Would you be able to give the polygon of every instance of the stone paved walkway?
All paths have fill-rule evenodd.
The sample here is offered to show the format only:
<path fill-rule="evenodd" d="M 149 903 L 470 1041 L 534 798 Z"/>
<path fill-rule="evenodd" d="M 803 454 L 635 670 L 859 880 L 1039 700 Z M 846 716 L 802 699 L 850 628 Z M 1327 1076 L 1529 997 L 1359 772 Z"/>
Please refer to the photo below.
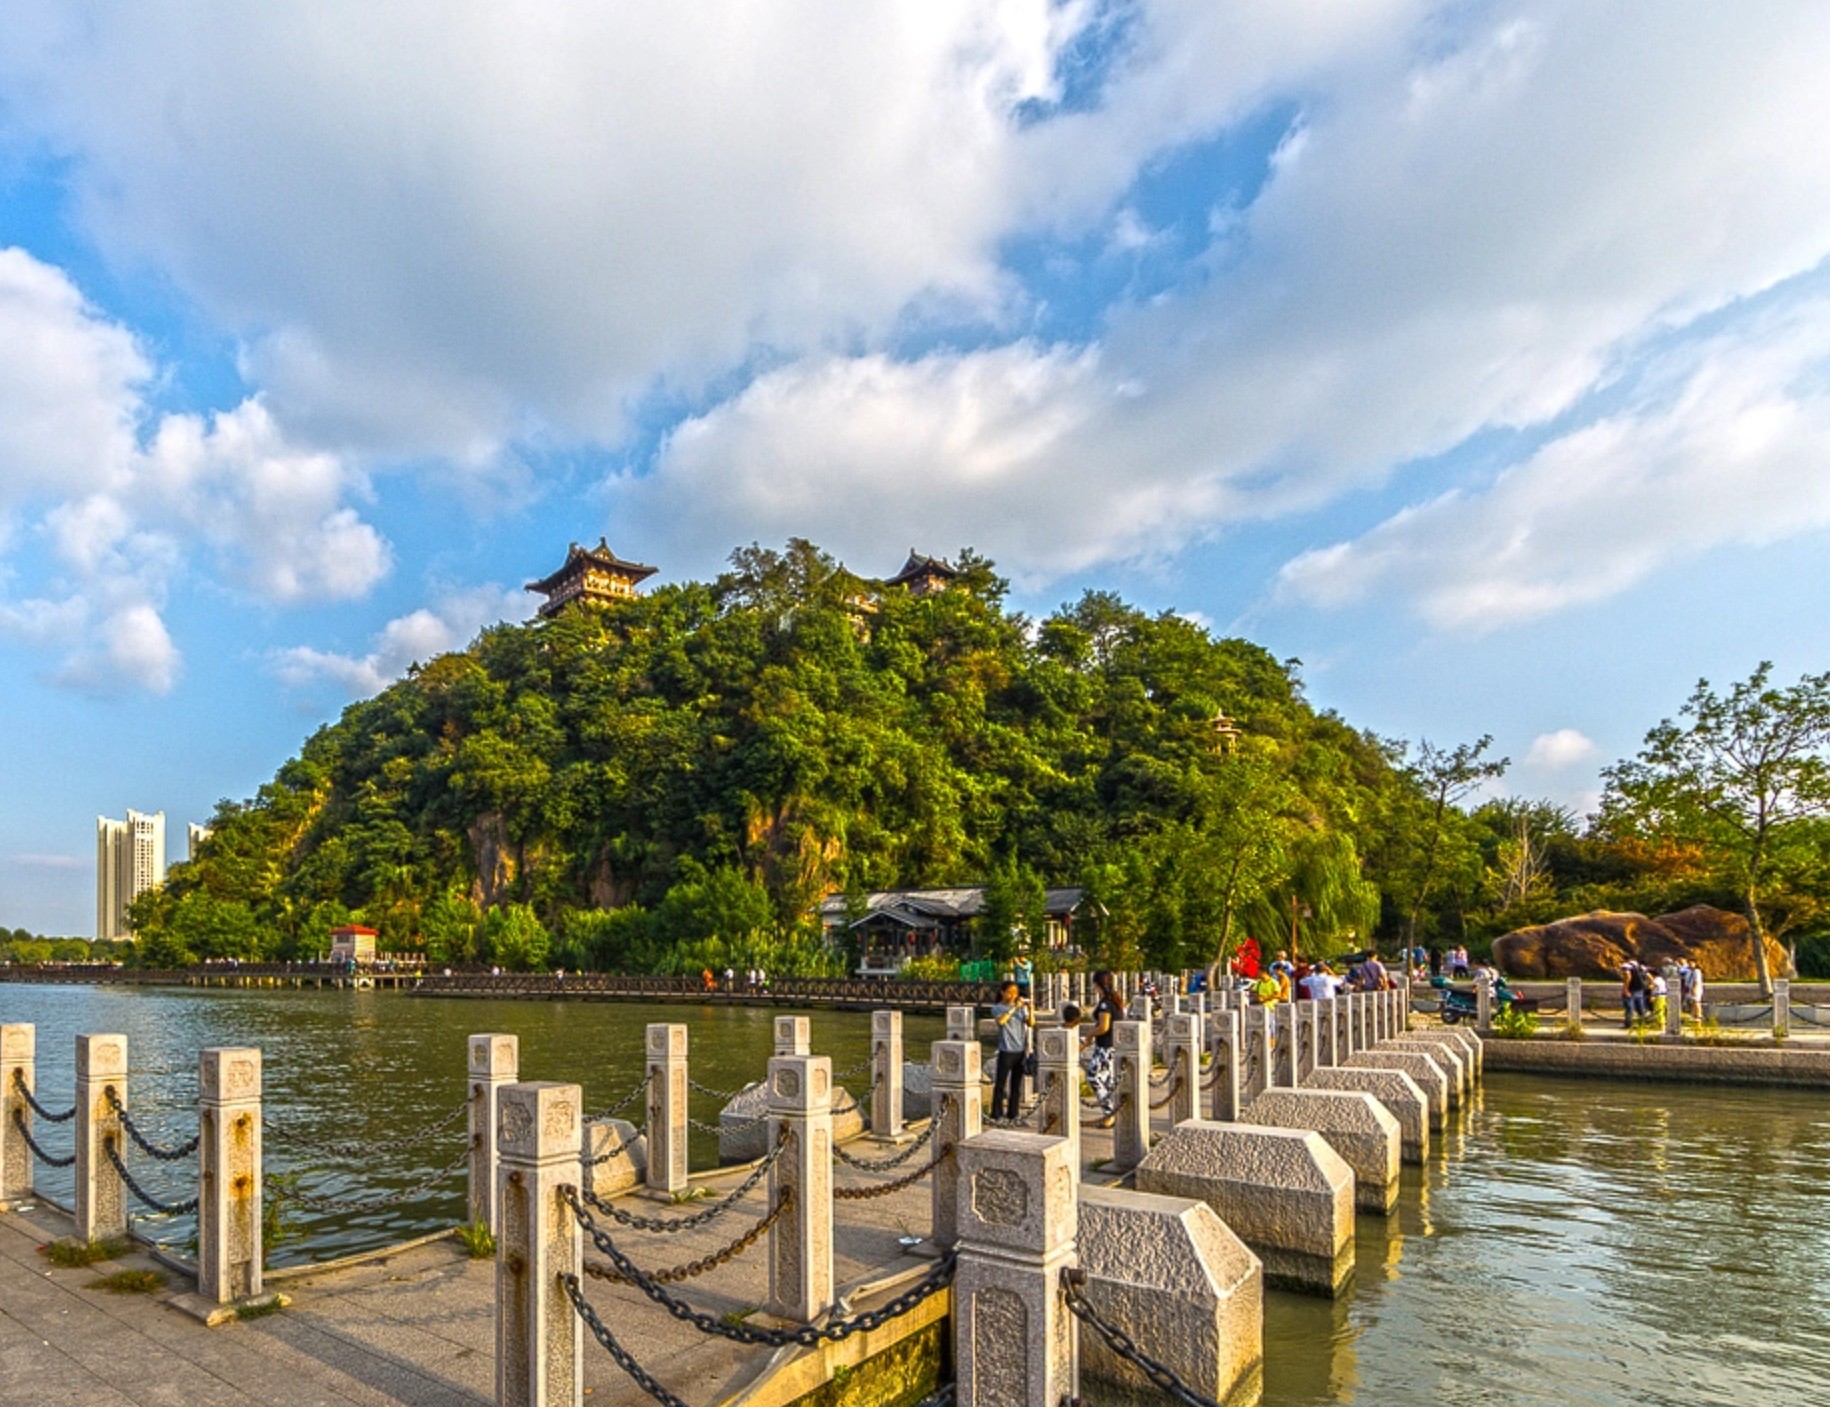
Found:
<path fill-rule="evenodd" d="M 406 1404 L 410 1407 L 486 1407 L 494 1401 L 494 1264 L 469 1260 L 454 1240 L 432 1243 L 366 1265 L 285 1281 L 279 1286 L 294 1302 L 280 1313 L 209 1330 L 152 1295 L 115 1295 L 90 1287 L 99 1274 L 119 1268 L 155 1268 L 142 1252 L 90 1269 L 55 1269 L 37 1248 L 69 1231 L 68 1217 L 42 1205 L 0 1217 L 0 1404 L 12 1407 L 247 1407 L 331 1407 Z M 630 1288 L 591 1280 L 586 1291 L 606 1323 L 665 1384 L 695 1404 L 718 1403 L 756 1376 L 770 1360 L 768 1350 L 742 1348 L 680 1324 Z M 927 1263 L 907 1255 L 897 1238 L 926 1231 L 930 1218 L 929 1182 L 885 1198 L 841 1203 L 835 1238 L 836 1277 L 842 1288 L 923 1270 Z M 647 1268 L 675 1265 L 726 1245 L 760 1216 L 766 1203 L 766 1184 L 708 1227 L 672 1236 L 618 1230 L 618 1244 Z M 751 1313 L 767 1298 L 766 1240 L 731 1263 L 676 1289 L 694 1304 L 718 1315 Z M 630 1407 L 649 1401 L 588 1337 L 585 1350 L 588 1402 Z M 867 1183 L 868 1176 L 840 1168 L 839 1186 Z M 665 1205 L 634 1203 L 645 1214 L 672 1215 Z M 1087 1156 L 1104 1157 L 1096 1136 L 1088 1137 Z M 708 1184 L 715 1191 L 740 1179 L 728 1175 Z M 879 1154 L 863 1143 L 852 1146 L 865 1157 Z"/>

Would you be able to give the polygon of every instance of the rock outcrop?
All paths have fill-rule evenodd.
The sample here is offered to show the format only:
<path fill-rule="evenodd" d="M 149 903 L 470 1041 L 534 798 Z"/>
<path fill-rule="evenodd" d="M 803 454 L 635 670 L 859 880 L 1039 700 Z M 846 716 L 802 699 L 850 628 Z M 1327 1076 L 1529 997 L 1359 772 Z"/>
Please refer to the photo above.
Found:
<path fill-rule="evenodd" d="M 1640 914 L 1599 911 L 1508 933 L 1493 943 L 1494 964 L 1506 975 L 1523 980 L 1602 979 L 1617 977 L 1622 963 L 1631 958 L 1655 967 L 1684 957 L 1696 963 L 1708 981 L 1754 980 L 1756 973 L 1749 925 L 1744 917 L 1702 904 L 1652 919 Z M 1786 953 L 1768 937 L 1766 947 L 1770 973 L 1782 976 L 1786 970 Z"/>

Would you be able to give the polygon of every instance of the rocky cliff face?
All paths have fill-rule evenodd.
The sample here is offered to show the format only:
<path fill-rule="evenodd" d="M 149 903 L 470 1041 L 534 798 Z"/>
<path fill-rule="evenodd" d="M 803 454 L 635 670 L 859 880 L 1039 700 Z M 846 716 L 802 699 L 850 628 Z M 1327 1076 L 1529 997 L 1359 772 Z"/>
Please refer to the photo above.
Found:
<path fill-rule="evenodd" d="M 1622 963 L 1632 958 L 1654 967 L 1684 957 L 1696 963 L 1708 980 L 1753 980 L 1756 974 L 1750 927 L 1744 917 L 1708 906 L 1700 905 L 1652 919 L 1640 914 L 1600 911 L 1515 931 L 1496 940 L 1493 950 L 1495 963 L 1507 976 L 1523 979 L 1556 980 L 1573 976 L 1588 979 L 1615 978 Z M 1769 938 L 1765 941 L 1770 973 L 1781 976 L 1787 969 L 1784 949 Z"/>

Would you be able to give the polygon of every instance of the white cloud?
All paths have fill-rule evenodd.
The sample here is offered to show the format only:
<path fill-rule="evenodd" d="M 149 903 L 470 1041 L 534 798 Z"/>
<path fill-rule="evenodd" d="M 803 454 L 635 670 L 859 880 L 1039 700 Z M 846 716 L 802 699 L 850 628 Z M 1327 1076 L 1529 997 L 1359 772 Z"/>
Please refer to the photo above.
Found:
<path fill-rule="evenodd" d="M 106 2 L 79 15 L 55 0 L 15 0 L 0 66 L 0 92 L 27 133 L 70 155 L 86 220 L 112 250 L 155 263 L 248 342 L 244 367 L 284 421 L 329 442 L 482 461 L 530 420 L 581 438 L 614 438 L 627 401 L 659 379 L 688 383 L 746 361 L 757 346 L 799 353 L 878 337 L 927 298 L 990 312 L 1010 295 L 998 250 L 1017 228 L 1059 221 L 1096 229 L 1150 153 L 1205 132 L 1387 34 L 1420 0 L 1292 0 L 1266 7 L 1146 0 L 1102 97 L 1088 112 L 1058 113 L 1057 59 L 1117 8 L 1094 0 L 717 0 L 697 7 L 551 4 L 536 13 L 469 0 L 391 4 L 328 0 L 306 7 L 195 0 L 156 8 Z"/>
<path fill-rule="evenodd" d="M 15 248 L 0 253 L 0 401 L 0 519 L 9 523 L 0 548 L 18 549 L 21 523 L 47 541 L 59 571 L 40 596 L 0 601 L 0 632 L 63 656 L 51 677 L 65 685 L 102 693 L 137 687 L 164 693 L 177 679 L 181 656 L 161 617 L 171 581 L 200 547 L 253 596 L 279 603 L 360 596 L 387 571 L 390 556 L 383 540 L 345 501 L 364 484 L 340 457 L 302 450 L 288 440 L 258 398 L 213 416 L 151 415 L 144 398 L 154 369 L 125 330 L 87 304 L 66 274 Z"/>
<path fill-rule="evenodd" d="M 433 607 L 424 607 L 390 621 L 376 637 L 367 653 L 357 656 L 297 646 L 278 651 L 273 660 L 274 671 L 288 685 L 299 689 L 327 681 L 354 698 L 373 695 L 404 674 L 408 667 L 466 645 L 483 627 L 500 622 L 525 620 L 533 611 L 525 591 L 486 586 L 444 594 Z"/>
<path fill-rule="evenodd" d="M 1577 729 L 1564 728 L 1540 735 L 1534 739 L 1524 760 L 1525 765 L 1550 770 L 1565 769 L 1590 760 L 1598 754 L 1599 749 L 1593 741 Z"/>
<path fill-rule="evenodd" d="M 13 862 L 18 865 L 36 868 L 63 869 L 77 869 L 91 862 L 78 857 L 55 854 L 17 854 L 12 857 Z"/>
<path fill-rule="evenodd" d="M 1553 439 L 1482 490 L 1457 490 L 1400 512 L 1359 538 L 1303 554 L 1286 565 L 1279 580 L 1284 591 L 1315 605 L 1339 606 L 1397 594 L 1437 627 L 1478 633 L 1611 596 L 1662 568 L 1729 545 L 1754 547 L 1830 526 L 1830 391 L 1830 302 L 1806 301 L 1777 316 L 1755 317 L 1683 351 L 1686 367 L 1674 390 L 1655 377 L 1654 394 L 1630 408 Z"/>
<path fill-rule="evenodd" d="M 1227 258 L 1201 286 L 1116 312 L 1097 347 L 1021 344 L 898 361 L 876 353 L 813 356 L 776 369 L 673 433 L 650 474 L 622 474 L 611 484 L 612 513 L 673 560 L 708 566 L 730 541 L 808 531 L 849 556 L 880 549 L 885 524 L 905 524 L 927 543 L 975 542 L 1031 580 L 1118 559 L 1164 555 L 1230 524 L 1316 507 L 1488 429 L 1540 426 L 1634 369 L 1649 342 L 1814 268 L 1830 253 L 1830 149 L 1795 134 L 1830 126 L 1830 12 L 1812 7 L 1669 6 L 1656 27 L 1624 10 L 1544 2 L 1462 8 L 1401 43 L 1378 33 L 1342 56 L 1281 151 L 1263 195 L 1228 226 Z M 1783 512 L 1773 498 L 1737 505 L 1736 520 L 1776 522 Z M 1327 561 L 1319 556 L 1294 574 L 1320 594 Z M 1593 590 L 1616 590 L 1639 575 L 1634 568 L 1597 576 Z M 1711 506 L 1677 502 L 1666 515 L 1703 523 Z M 1098 112 L 1069 124 L 1097 149 Z M 1729 419 L 1720 433 L 1737 442 L 1758 429 Z M 1107 109 L 1122 114 L 1130 90 L 1120 85 Z"/>

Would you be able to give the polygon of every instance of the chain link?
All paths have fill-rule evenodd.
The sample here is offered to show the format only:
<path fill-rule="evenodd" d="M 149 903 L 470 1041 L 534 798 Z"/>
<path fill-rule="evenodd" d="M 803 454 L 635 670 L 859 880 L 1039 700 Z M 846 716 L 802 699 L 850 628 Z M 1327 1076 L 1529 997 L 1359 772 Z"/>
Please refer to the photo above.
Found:
<path fill-rule="evenodd" d="M 758 1185 L 782 1154 L 789 1140 L 788 1130 L 784 1127 L 774 1148 L 757 1165 L 743 1182 L 718 1202 L 701 1212 L 677 1218 L 649 1218 L 625 1211 L 587 1189 L 582 1195 L 584 1201 L 621 1224 L 639 1230 L 672 1234 L 706 1224 L 722 1215 Z"/>
<path fill-rule="evenodd" d="M 663 1407 L 690 1407 L 687 1403 L 659 1382 L 622 1346 L 583 1296 L 578 1276 L 568 1273 L 559 1279 L 575 1311 L 592 1335 L 625 1373 L 646 1393 Z"/>
<path fill-rule="evenodd" d="M 651 1072 L 645 1074 L 632 1088 L 610 1106 L 603 1110 L 586 1116 L 583 1121 L 586 1125 L 606 1122 L 615 1117 L 637 1097 L 649 1088 L 653 1077 Z"/>
<path fill-rule="evenodd" d="M 598 1225 L 574 1189 L 564 1187 L 559 1191 L 573 1212 L 585 1234 L 631 1284 L 676 1319 L 709 1334 L 745 1345 L 776 1348 L 790 1346 L 813 1347 L 823 1342 L 839 1342 L 856 1333 L 872 1331 L 906 1313 L 952 1282 L 957 1261 L 955 1252 L 946 1252 L 921 1279 L 880 1308 L 818 1326 L 810 1325 L 789 1329 L 769 1329 L 743 1322 L 728 1323 L 681 1300 L 641 1272 Z"/>
<path fill-rule="evenodd" d="M 650 1281 L 657 1284 L 679 1283 L 706 1273 L 729 1262 L 746 1251 L 771 1229 L 788 1208 L 792 1200 L 792 1188 L 783 1187 L 775 1203 L 763 1217 L 735 1240 L 720 1250 L 665 1270 L 645 1272 Z M 626 1277 L 618 1271 L 594 1262 L 584 1262 L 583 1267 L 587 1275 L 613 1283 L 627 1283 Z"/>
<path fill-rule="evenodd" d="M 275 1200 L 292 1201 L 311 1210 L 323 1213 L 366 1213 L 380 1210 L 424 1196 L 466 1167 L 471 1156 L 468 1146 L 456 1161 L 424 1180 L 395 1192 L 368 1199 L 349 1199 L 321 1197 L 281 1183 L 274 1185 Z"/>
<path fill-rule="evenodd" d="M 688 1076 L 687 1081 L 689 1088 L 707 1096 L 727 1100 L 732 1099 L 746 1090 L 755 1087 L 755 1082 L 738 1090 L 723 1090 L 704 1085 Z"/>
<path fill-rule="evenodd" d="M 915 1142 L 893 1156 L 879 1160 L 863 1159 L 849 1153 L 841 1146 L 835 1143 L 832 1150 L 835 1159 L 848 1166 L 866 1172 L 886 1171 L 900 1166 L 907 1162 L 933 1139 L 938 1128 L 938 1120 L 931 1120 L 927 1128 Z"/>
<path fill-rule="evenodd" d="M 151 1195 L 137 1182 L 129 1171 L 112 1141 L 108 1139 L 103 1145 L 105 1155 L 120 1177 L 127 1189 L 141 1202 L 154 1212 L 167 1215 L 183 1215 L 196 1212 L 199 1206 L 200 1199 L 194 1196 L 182 1202 L 167 1203 Z"/>
<path fill-rule="evenodd" d="M 927 1176 L 953 1153 L 953 1146 L 949 1144 L 939 1149 L 931 1159 L 921 1167 L 892 1181 L 864 1187 L 848 1188 L 833 1188 L 832 1195 L 835 1201 L 858 1201 L 875 1199 L 889 1195 L 913 1185 Z"/>
<path fill-rule="evenodd" d="M 1063 1271 L 1062 1290 L 1066 1303 L 1073 1314 L 1096 1332 L 1119 1357 L 1137 1367 L 1157 1389 L 1185 1407 L 1221 1407 L 1217 1401 L 1188 1386 L 1164 1365 L 1144 1352 L 1124 1331 L 1102 1318 L 1082 1294 L 1085 1271 L 1069 1267 Z"/>
<path fill-rule="evenodd" d="M 1184 1082 L 1183 1075 L 1178 1071 L 1168 1090 L 1161 1099 L 1150 1102 L 1149 1108 L 1154 1111 L 1159 1110 L 1167 1106 L 1172 1102 L 1182 1089 Z"/>
<path fill-rule="evenodd" d="M 72 1120 L 78 1111 L 75 1105 L 65 1112 L 55 1114 L 38 1101 L 33 1092 L 26 1084 L 23 1070 L 15 1066 L 13 1073 L 14 1084 L 16 1089 L 24 1098 L 34 1113 L 40 1118 L 49 1123 L 63 1123 Z"/>
<path fill-rule="evenodd" d="M 581 1155 L 581 1164 L 587 1168 L 595 1167 L 613 1160 L 628 1152 L 643 1135 L 642 1130 L 636 1130 L 616 1146 L 596 1155 L 587 1156 Z"/>
<path fill-rule="evenodd" d="M 60 1158 L 47 1153 L 36 1141 L 24 1121 L 22 1112 L 15 1107 L 12 1118 L 16 1129 L 23 1137 L 28 1147 L 39 1160 L 50 1167 L 58 1169 L 72 1167 L 76 1160 L 75 1154 Z"/>
<path fill-rule="evenodd" d="M 135 1144 L 150 1157 L 163 1162 L 177 1162 L 196 1154 L 200 1146 L 201 1134 L 195 1135 L 185 1143 L 172 1148 L 162 1148 L 149 1141 L 142 1132 L 120 1100 L 119 1096 L 113 1085 L 106 1085 L 104 1091 L 104 1096 L 113 1112 L 118 1116 L 124 1129 Z"/>

